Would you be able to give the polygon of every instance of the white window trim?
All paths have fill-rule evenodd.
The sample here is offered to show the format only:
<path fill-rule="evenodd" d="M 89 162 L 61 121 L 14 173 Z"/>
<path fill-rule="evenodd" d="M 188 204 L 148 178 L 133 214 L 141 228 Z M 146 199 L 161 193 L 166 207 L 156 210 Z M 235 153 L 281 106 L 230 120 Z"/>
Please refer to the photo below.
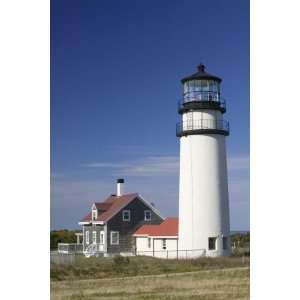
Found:
<path fill-rule="evenodd" d="M 94 231 L 92 233 L 92 243 L 95 244 L 97 243 L 97 233 L 98 232 Z"/>
<path fill-rule="evenodd" d="M 165 250 L 167 249 L 167 239 L 162 239 L 162 249 Z"/>
<path fill-rule="evenodd" d="M 123 210 L 122 213 L 123 221 L 130 222 L 131 218 L 131 211 L 129 210 Z M 125 219 L 124 217 L 125 213 L 128 213 L 128 219 Z"/>
<path fill-rule="evenodd" d="M 98 215 L 97 217 L 97 211 L 98 210 L 94 209 L 92 211 L 92 219 L 93 221 L 97 220 Z M 95 214 L 95 218 L 94 216 Z"/>
<path fill-rule="evenodd" d="M 119 245 L 119 231 L 111 231 L 110 234 L 110 244 L 113 245 Z M 117 242 L 115 243 L 113 243 L 112 235 L 114 234 L 115 232 L 117 235 Z"/>
<path fill-rule="evenodd" d="M 100 235 L 99 240 L 100 245 L 104 245 L 104 239 L 105 241 L 104 235 L 105 237 L 105 232 L 104 231 L 100 231 Z"/>
<path fill-rule="evenodd" d="M 144 221 L 151 221 L 152 217 L 152 211 L 150 210 L 144 210 Z M 148 212 L 150 213 L 150 218 L 148 218 L 146 217 Z"/>
<path fill-rule="evenodd" d="M 85 240 L 86 244 L 89 244 L 89 230 L 85 231 Z"/>

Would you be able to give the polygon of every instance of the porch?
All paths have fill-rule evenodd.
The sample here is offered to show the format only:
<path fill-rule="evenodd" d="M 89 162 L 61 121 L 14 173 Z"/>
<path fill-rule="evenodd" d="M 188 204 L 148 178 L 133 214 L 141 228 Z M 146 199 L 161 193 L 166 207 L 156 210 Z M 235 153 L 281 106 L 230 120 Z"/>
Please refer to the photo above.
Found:
<path fill-rule="evenodd" d="M 79 253 L 83 253 L 84 248 L 83 241 L 83 233 L 79 232 L 77 232 L 75 233 L 76 237 L 76 243 L 58 243 L 57 246 L 58 246 L 57 249 L 58 253 L 66 254 Z"/>
<path fill-rule="evenodd" d="M 63 254 L 82 254 L 86 256 L 86 257 L 95 256 L 102 256 L 106 253 L 105 249 L 104 244 L 96 243 L 89 244 L 89 245 L 84 247 L 84 244 L 66 243 L 58 243 L 58 253 Z"/>
<path fill-rule="evenodd" d="M 58 243 L 58 253 L 70 254 L 71 253 L 83 253 L 83 244 L 71 243 Z"/>

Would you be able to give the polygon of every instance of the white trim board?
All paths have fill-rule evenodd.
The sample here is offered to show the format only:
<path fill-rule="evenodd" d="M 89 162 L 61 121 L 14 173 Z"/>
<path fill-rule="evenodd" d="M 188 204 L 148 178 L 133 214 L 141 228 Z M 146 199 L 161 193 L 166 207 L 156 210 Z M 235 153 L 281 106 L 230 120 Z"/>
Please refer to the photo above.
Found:
<path fill-rule="evenodd" d="M 141 237 L 148 238 L 153 238 L 157 239 L 155 238 L 164 239 L 178 239 L 178 236 L 158 236 L 143 234 L 134 234 L 131 236 L 135 237 L 139 237 L 143 238 Z"/>

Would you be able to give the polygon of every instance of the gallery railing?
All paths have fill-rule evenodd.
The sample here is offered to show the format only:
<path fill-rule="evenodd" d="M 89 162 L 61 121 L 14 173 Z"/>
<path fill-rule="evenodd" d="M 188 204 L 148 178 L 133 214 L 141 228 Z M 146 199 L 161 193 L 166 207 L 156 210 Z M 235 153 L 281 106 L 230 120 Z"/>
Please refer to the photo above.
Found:
<path fill-rule="evenodd" d="M 202 91 L 196 91 L 194 92 L 189 92 L 184 94 L 182 99 L 178 101 L 178 112 L 181 113 L 191 108 L 198 109 L 196 108 L 202 109 L 200 108 L 207 109 L 218 109 L 222 112 L 226 112 L 226 100 L 223 98 L 221 98 L 219 93 L 207 91 L 208 92 Z"/>
<path fill-rule="evenodd" d="M 199 120 L 190 120 L 184 121 L 177 123 L 176 128 L 176 135 L 180 137 L 181 136 L 189 135 L 194 134 L 216 134 L 229 135 L 229 122 L 225 120 L 202 119 L 197 119 Z"/>

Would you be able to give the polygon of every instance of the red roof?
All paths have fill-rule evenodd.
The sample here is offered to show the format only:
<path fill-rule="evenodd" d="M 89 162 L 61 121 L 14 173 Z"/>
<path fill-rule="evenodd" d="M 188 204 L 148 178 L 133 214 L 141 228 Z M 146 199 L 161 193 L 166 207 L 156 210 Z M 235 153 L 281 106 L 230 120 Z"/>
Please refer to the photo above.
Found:
<path fill-rule="evenodd" d="M 174 217 L 168 217 L 159 225 L 143 225 L 133 234 L 135 235 L 156 236 L 177 236 L 178 234 L 178 218 Z"/>
<path fill-rule="evenodd" d="M 111 204 L 111 203 L 100 202 L 96 202 L 95 205 L 97 209 L 98 210 L 102 211 L 106 211 L 110 208 Z"/>
<path fill-rule="evenodd" d="M 95 205 L 98 211 L 98 216 L 96 220 L 93 221 L 96 221 L 105 222 L 118 212 L 125 206 L 135 199 L 138 195 L 137 193 L 131 193 L 133 194 L 128 194 L 120 196 L 111 196 L 107 198 L 104 202 L 96 202 Z M 92 220 L 92 213 L 90 212 L 79 222 L 91 222 Z"/>

